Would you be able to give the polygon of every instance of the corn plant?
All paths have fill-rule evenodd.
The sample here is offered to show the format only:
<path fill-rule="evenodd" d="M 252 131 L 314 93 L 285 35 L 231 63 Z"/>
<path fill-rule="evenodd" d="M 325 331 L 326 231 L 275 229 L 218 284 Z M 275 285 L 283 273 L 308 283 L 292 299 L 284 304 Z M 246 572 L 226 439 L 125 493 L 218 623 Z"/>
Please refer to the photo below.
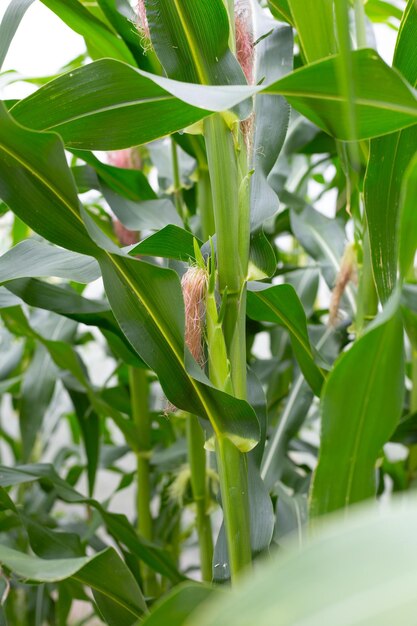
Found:
<path fill-rule="evenodd" d="M 414 258 L 417 246 L 417 13 L 416 0 L 139 0 L 133 7 L 128 0 L 40 0 L 85 40 L 86 51 L 53 76 L 24 77 L 9 69 L 1 74 L 4 98 L 0 104 L 0 342 L 1 447 L 0 500 L 1 625 L 30 626 L 79 624 L 205 626 L 229 624 L 407 624 L 415 619 L 415 525 L 417 510 L 412 493 L 391 505 L 392 492 L 414 490 L 417 474 L 417 291 Z M 0 70 L 20 22 L 34 0 L 10 0 L 0 26 Z M 395 31 L 396 45 L 391 67 L 376 52 L 374 28 Z M 31 82 L 32 94 L 18 100 L 8 97 L 15 82 Z"/>

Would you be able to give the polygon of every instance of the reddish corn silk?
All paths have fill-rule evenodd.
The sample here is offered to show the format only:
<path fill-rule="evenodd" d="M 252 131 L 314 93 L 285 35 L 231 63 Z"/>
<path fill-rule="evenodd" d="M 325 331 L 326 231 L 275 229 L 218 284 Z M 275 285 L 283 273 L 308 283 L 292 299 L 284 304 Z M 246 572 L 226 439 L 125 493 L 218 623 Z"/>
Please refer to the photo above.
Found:
<path fill-rule="evenodd" d="M 149 41 L 150 39 L 150 32 L 147 17 L 145 4 L 145 0 L 138 0 L 137 9 L 138 22 L 137 23 L 138 28 Z"/>
<path fill-rule="evenodd" d="M 110 164 L 116 167 L 127 169 L 141 169 L 141 160 L 139 152 L 134 148 L 129 148 L 123 150 L 113 151 L 108 153 L 108 160 Z"/>
<path fill-rule="evenodd" d="M 114 218 L 113 223 L 113 229 L 116 236 L 122 246 L 129 246 L 139 242 L 139 234 L 137 231 L 133 231 L 127 228 L 118 220 Z"/>
<path fill-rule="evenodd" d="M 249 85 L 254 83 L 254 64 L 255 60 L 254 49 L 254 38 L 252 13 L 250 0 L 235 0 L 235 26 L 236 56 L 241 66 Z M 240 126 L 247 150 L 249 159 L 253 149 L 254 123 L 254 115 L 253 113 L 246 119 L 240 122 Z"/>
<path fill-rule="evenodd" d="M 198 267 L 190 267 L 182 278 L 181 284 L 183 293 L 185 312 L 185 342 L 192 355 L 199 365 L 204 367 L 203 334 L 205 311 L 205 299 L 207 287 L 207 274 L 205 270 Z"/>
<path fill-rule="evenodd" d="M 329 308 L 329 326 L 335 326 L 339 319 L 339 312 L 341 300 L 347 287 L 350 282 L 357 283 L 357 263 L 356 254 L 352 246 L 348 246 L 342 258 L 340 269 L 331 296 L 331 300 Z"/>
<path fill-rule="evenodd" d="M 248 0 L 237 0 L 235 3 L 235 27 L 236 49 L 236 55 L 249 84 L 253 83 L 254 63 L 254 42 L 252 18 L 250 3 Z"/>
<path fill-rule="evenodd" d="M 108 160 L 111 165 L 124 169 L 141 169 L 141 160 L 139 152 L 133 148 L 123 150 L 108 152 Z M 119 220 L 113 218 L 113 229 L 116 236 L 122 246 L 129 246 L 139 242 L 139 233 L 126 228 Z"/>

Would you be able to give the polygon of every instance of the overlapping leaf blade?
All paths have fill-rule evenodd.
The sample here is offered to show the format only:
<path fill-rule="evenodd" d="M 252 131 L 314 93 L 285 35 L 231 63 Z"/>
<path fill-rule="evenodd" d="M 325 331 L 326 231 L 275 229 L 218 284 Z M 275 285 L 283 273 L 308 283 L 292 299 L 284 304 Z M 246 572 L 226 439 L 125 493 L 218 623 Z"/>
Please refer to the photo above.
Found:
<path fill-rule="evenodd" d="M 371 143 L 370 155 L 364 187 L 366 210 L 371 248 L 372 265 L 378 294 L 383 301 L 387 300 L 395 286 L 397 274 L 398 240 L 397 236 L 399 221 L 401 193 L 404 174 L 417 149 L 417 124 L 408 128 L 381 138 L 374 139 Z M 417 85 L 417 49 L 415 44 L 417 31 L 417 9 L 414 0 L 409 0 L 402 22 L 398 36 L 394 59 L 394 65 L 413 87 Z"/>
<path fill-rule="evenodd" d="M 293 287 L 287 284 L 278 285 L 267 288 L 263 285 L 255 290 L 251 286 L 248 295 L 248 306 L 247 310 L 249 317 L 256 320 L 281 324 L 287 328 L 290 333 L 293 348 L 297 359 L 305 377 L 314 392 L 319 395 L 324 378 L 323 374 L 314 361 L 307 330 L 306 318 L 303 308 Z"/>
<path fill-rule="evenodd" d="M 22 465 L 12 468 L 4 466 L 0 466 L 0 487 L 7 487 L 34 482 L 40 480 L 44 481 L 53 486 L 59 498 L 70 504 L 87 504 L 96 509 L 99 513 L 109 533 L 119 542 L 126 546 L 132 553 L 136 555 L 156 571 L 167 577 L 175 583 L 181 582 L 184 578 L 178 571 L 174 565 L 171 558 L 160 548 L 142 538 L 130 524 L 124 515 L 109 512 L 97 501 L 83 496 L 57 475 L 53 467 L 47 464 L 32 464 L 30 465 Z"/>
<path fill-rule="evenodd" d="M 108 624 L 112 625 L 129 626 L 133 625 L 146 609 L 145 603 L 141 591 L 132 574 L 113 548 L 109 548 L 102 552 L 91 557 L 83 557 L 67 559 L 46 560 L 24 554 L 3 545 L 0 548 L 0 562 L 18 576 L 31 581 L 42 582 L 53 582 L 72 578 L 91 587 L 101 610 Z"/>
<path fill-rule="evenodd" d="M 18 125 L 3 111 L 4 122 L 2 126 L 15 150 L 25 150 L 25 156 L 15 168 L 8 167 L 8 147 L 3 151 L 0 142 L 0 193 L 7 192 L 7 201 L 14 211 L 40 234 L 63 246 L 95 256 L 100 263 L 108 297 L 120 326 L 138 353 L 158 375 L 169 399 L 177 406 L 209 419 L 215 429 L 230 437 L 244 450 L 251 449 L 258 441 L 259 427 L 254 410 L 246 403 L 213 388 L 204 374 L 191 357 L 184 357 L 184 308 L 178 276 L 173 271 L 138 261 L 121 253 L 103 234 L 85 212 L 83 214 L 96 243 L 89 236 L 80 214 L 74 184 L 66 167 L 62 144 L 57 136 L 27 131 Z M 33 212 L 29 191 L 42 201 Z M 49 170 L 44 159 L 49 153 L 53 154 L 55 161 Z M 35 153 L 35 148 L 43 153 L 43 160 Z M 56 163 L 60 164 L 61 170 L 56 173 Z"/>
<path fill-rule="evenodd" d="M 339 623 L 373 626 L 390 626 L 394 623 L 412 623 L 415 615 L 415 594 L 414 583 L 417 573 L 416 563 L 410 557 L 410 550 L 417 548 L 415 525 L 417 521 L 417 507 L 414 498 L 407 501 L 397 501 L 390 510 L 377 511 L 373 508 L 352 513 L 348 520 L 334 519 L 301 549 L 297 543 L 279 552 L 259 570 L 222 598 L 214 596 L 184 622 L 184 626 L 220 626 L 234 622 L 242 626 L 281 624 L 301 624 L 305 626 L 333 626 Z"/>
<path fill-rule="evenodd" d="M 373 49 L 361 49 L 351 53 L 352 74 L 355 85 L 354 99 L 352 104 L 357 123 L 356 137 L 352 137 L 346 128 L 345 117 L 346 100 L 338 82 L 339 57 L 337 55 L 321 61 L 313 63 L 292 73 L 265 89 L 265 93 L 275 93 L 285 96 L 291 105 L 328 133 L 342 140 L 359 140 L 385 134 L 414 124 L 417 117 L 417 103 L 415 95 L 399 75 L 385 64 Z"/>
<path fill-rule="evenodd" d="M 181 129 L 203 118 L 207 113 L 180 101 L 137 70 L 125 64 L 112 60 L 101 60 L 66 74 L 51 82 L 18 104 L 13 109 L 13 114 L 16 119 L 28 127 L 40 130 L 54 130 L 61 135 L 66 145 L 76 148 L 99 150 L 110 150 L 124 148 L 148 142 Z M 45 106 L 50 101 L 55 103 L 54 107 Z"/>
<path fill-rule="evenodd" d="M 396 299 L 390 302 L 386 309 L 361 338 L 336 362 L 323 390 L 321 409 L 322 418 L 321 441 L 318 465 L 315 472 L 311 495 L 311 515 L 321 515 L 373 496 L 376 492 L 375 466 L 378 455 L 397 425 L 401 415 L 404 392 L 404 374 L 403 329 Z"/>
<path fill-rule="evenodd" d="M 320 59 L 331 55 L 337 52 L 335 32 L 334 31 L 334 4 L 333 0 L 287 0 L 288 7 L 291 15 L 293 24 L 297 31 L 301 46 L 307 62 L 311 63 Z"/>
<path fill-rule="evenodd" d="M 0 25 L 0 69 L 1 69 L 11 43 L 19 25 L 24 15 L 34 0 L 12 0 L 7 8 Z"/>
<path fill-rule="evenodd" d="M 229 48 L 229 19 L 223 0 L 174 0 L 170 3 L 163 0 L 145 0 L 148 21 L 152 42 L 158 57 L 170 78 L 192 83 L 220 85 L 245 84 L 246 82 L 242 69 Z"/>
<path fill-rule="evenodd" d="M 57 14 L 70 28 L 84 37 L 90 54 L 93 58 L 110 57 L 133 64 L 135 63 L 134 58 L 125 42 L 119 37 L 105 24 L 99 19 L 94 16 L 82 3 L 77 0 L 42 0 L 43 4 Z"/>
<path fill-rule="evenodd" d="M 288 105 L 284 99 L 273 96 L 260 95 L 255 98 L 254 116 L 255 115 L 253 147 L 253 163 L 254 173 L 251 179 L 251 229 L 254 230 L 262 226 L 263 222 L 279 210 L 279 202 L 278 197 L 268 182 L 268 178 L 277 160 L 286 136 L 289 120 L 290 109 Z M 260 24 L 258 35 L 265 38 L 260 41 L 257 47 L 257 58 L 256 81 L 262 80 L 266 77 L 269 82 L 278 80 L 292 69 L 293 59 L 293 36 L 290 28 L 281 26 L 277 27 L 273 20 L 265 18 L 263 12 L 259 9 L 258 20 Z M 281 58 L 281 63 L 277 65 L 276 58 Z"/>

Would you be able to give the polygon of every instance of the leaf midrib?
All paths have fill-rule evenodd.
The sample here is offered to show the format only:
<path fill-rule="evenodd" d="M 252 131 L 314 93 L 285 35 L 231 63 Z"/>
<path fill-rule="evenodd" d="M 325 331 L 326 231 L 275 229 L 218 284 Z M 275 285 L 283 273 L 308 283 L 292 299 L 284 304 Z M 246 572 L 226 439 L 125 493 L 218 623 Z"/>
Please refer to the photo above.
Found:
<path fill-rule="evenodd" d="M 375 100 L 369 98 L 355 97 L 354 104 L 370 108 L 374 108 L 392 112 L 408 114 L 413 117 L 417 117 L 417 101 L 415 107 L 411 108 L 411 107 L 385 101 Z M 326 94 L 317 94 L 310 92 L 294 91 L 287 89 L 273 89 L 268 89 L 260 94 L 268 95 L 272 94 L 279 95 L 289 98 L 303 98 L 313 100 L 333 101 L 343 103 L 346 101 L 342 96 Z"/>
<path fill-rule="evenodd" d="M 65 120 L 44 128 L 43 130 L 48 131 L 65 125 L 81 119 L 81 120 L 99 114 L 110 112 L 127 107 L 138 106 L 145 104 L 149 104 L 173 100 L 177 99 L 171 95 L 162 96 L 148 99 L 140 99 L 116 104 L 96 109 L 65 119 Z"/>
<path fill-rule="evenodd" d="M 164 326 L 159 323 L 147 301 L 132 282 L 117 262 L 113 255 L 104 249 L 103 251 L 106 255 L 112 264 L 128 284 L 146 310 L 155 325 L 159 330 L 170 348 L 178 363 L 190 382 L 206 413 L 209 418 L 215 431 L 220 434 L 216 426 L 216 421 L 211 410 L 193 377 L 189 375 L 186 369 L 181 355 Z M 81 216 L 59 191 L 54 185 L 49 183 L 48 180 L 36 172 L 25 160 L 20 158 L 16 153 L 0 143 L 0 147 L 7 153 L 18 161 L 22 165 L 63 203 L 77 219 L 84 228 L 84 223 Z"/>
<path fill-rule="evenodd" d="M 210 82 L 202 64 L 200 63 L 200 59 L 197 50 L 198 48 L 195 41 L 194 42 L 194 37 L 191 31 L 187 29 L 187 22 L 182 10 L 177 0 L 173 0 L 175 7 L 183 29 L 184 34 L 188 44 L 189 50 L 193 59 L 195 68 L 198 75 L 199 79 L 202 84 L 207 84 Z"/>
<path fill-rule="evenodd" d="M 285 324 L 287 327 L 292 329 L 291 331 L 297 340 L 312 359 L 313 359 L 312 352 L 310 346 L 306 344 L 305 340 L 299 333 L 296 328 L 292 323 L 290 319 L 277 308 L 276 309 L 275 305 L 269 300 L 260 294 L 263 292 L 258 292 L 254 295 L 257 297 L 273 311 Z"/>

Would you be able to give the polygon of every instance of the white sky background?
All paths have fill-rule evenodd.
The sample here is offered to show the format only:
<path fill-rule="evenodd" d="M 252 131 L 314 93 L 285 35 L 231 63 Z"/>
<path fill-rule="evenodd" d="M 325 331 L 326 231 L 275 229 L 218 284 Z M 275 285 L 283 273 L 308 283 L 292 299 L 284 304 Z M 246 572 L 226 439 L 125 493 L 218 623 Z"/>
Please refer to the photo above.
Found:
<path fill-rule="evenodd" d="M 55 73 L 64 65 L 83 52 L 85 48 L 82 37 L 75 33 L 68 27 L 51 11 L 39 1 L 35 1 L 29 8 L 22 21 L 9 50 L 2 71 L 15 70 L 26 76 L 41 76 Z M 396 34 L 392 29 L 378 25 L 376 31 L 378 50 L 382 57 L 390 63 L 392 58 Z M 9 98 L 20 98 L 34 91 L 35 87 L 22 83 L 18 83 L 8 86 L 1 96 Z M 0 0 L 0 20 L 1 20 L 11 0 Z"/>

